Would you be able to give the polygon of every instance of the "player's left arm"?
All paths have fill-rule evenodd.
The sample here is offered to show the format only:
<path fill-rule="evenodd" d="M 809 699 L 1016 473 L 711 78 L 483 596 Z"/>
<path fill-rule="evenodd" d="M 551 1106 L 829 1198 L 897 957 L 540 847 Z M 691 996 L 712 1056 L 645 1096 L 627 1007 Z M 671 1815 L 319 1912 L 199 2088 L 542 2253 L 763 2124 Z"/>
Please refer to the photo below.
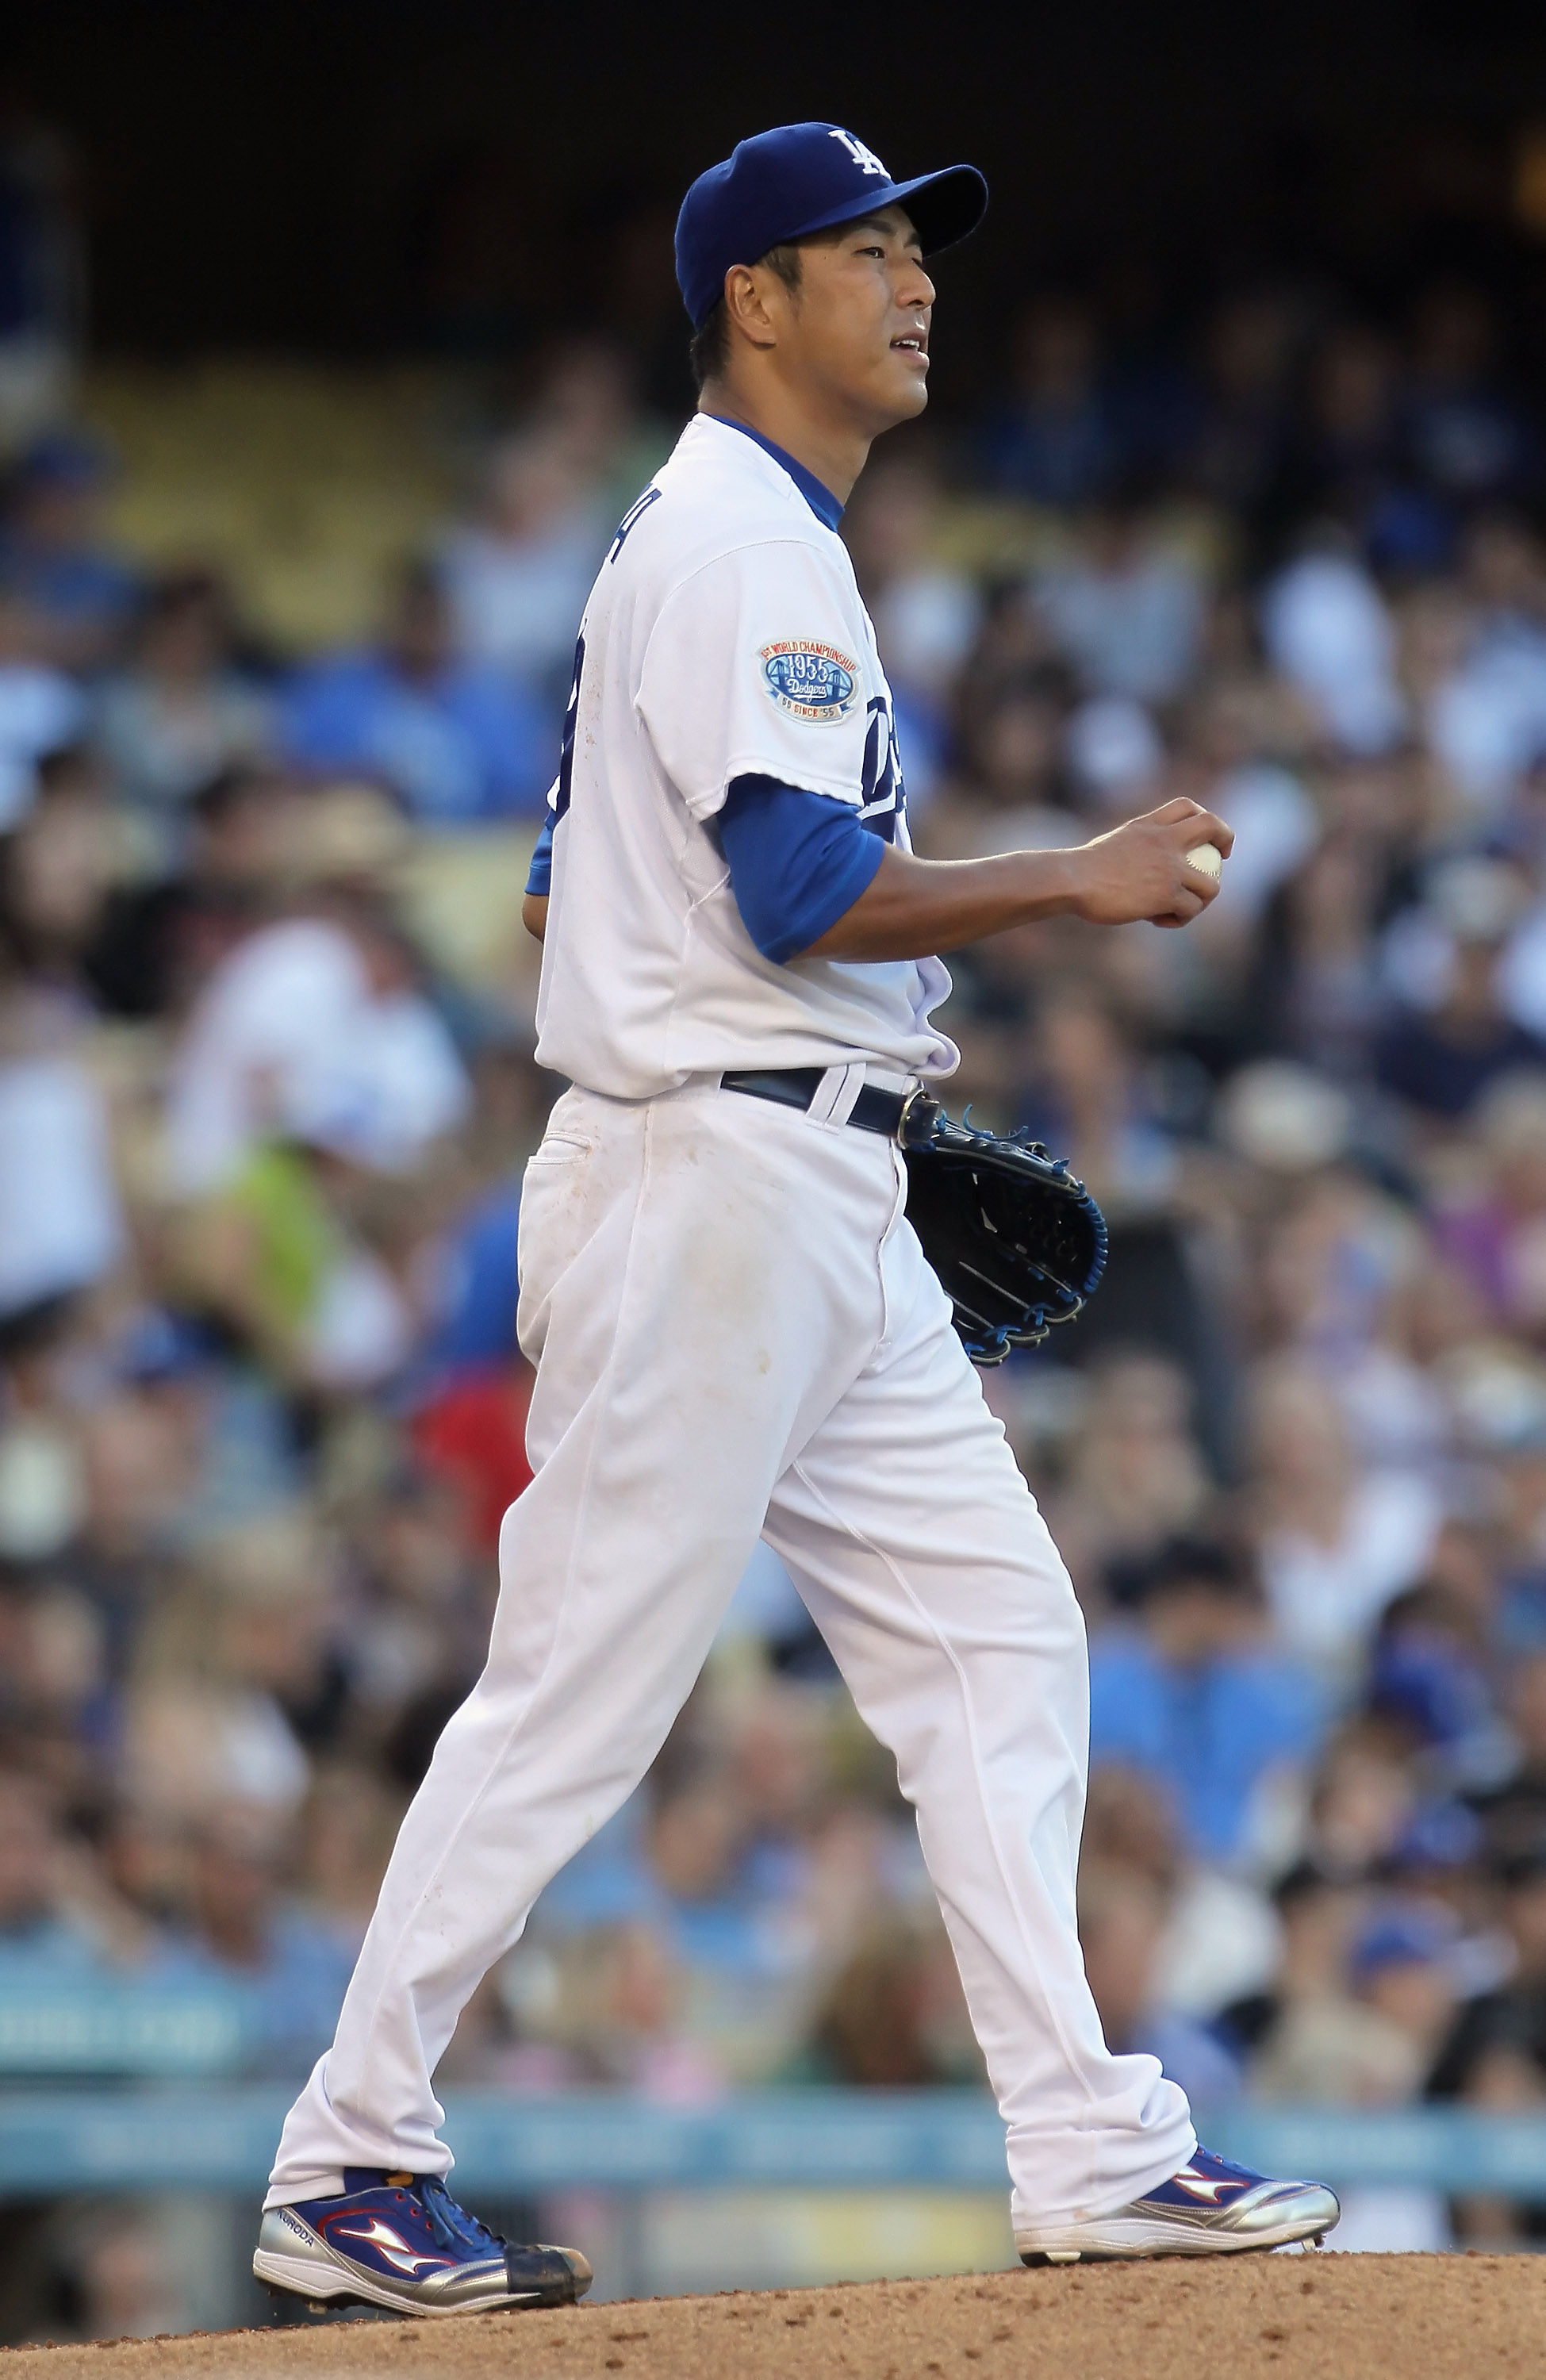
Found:
<path fill-rule="evenodd" d="M 540 943 L 544 942 L 549 905 L 549 895 L 527 892 L 524 897 L 522 910 L 522 921 L 525 930 Z"/>
<path fill-rule="evenodd" d="M 933 861 L 888 845 L 867 888 L 799 955 L 860 961 L 909 959 L 962 947 L 990 934 L 1068 914 L 1099 925 L 1145 921 L 1172 928 L 1188 924 L 1215 897 L 1219 881 L 1188 864 L 1187 851 L 1209 843 L 1226 858 L 1233 845 L 1233 832 L 1223 820 L 1188 798 L 1178 797 L 1078 847 L 1052 852 L 1014 852 L 978 860 Z"/>

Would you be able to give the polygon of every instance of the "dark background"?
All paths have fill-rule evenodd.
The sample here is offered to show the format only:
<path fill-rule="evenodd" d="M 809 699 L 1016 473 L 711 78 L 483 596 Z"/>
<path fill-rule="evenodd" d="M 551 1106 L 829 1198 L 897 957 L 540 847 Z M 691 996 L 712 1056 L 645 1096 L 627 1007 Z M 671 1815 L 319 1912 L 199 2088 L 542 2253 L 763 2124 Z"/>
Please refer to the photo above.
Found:
<path fill-rule="evenodd" d="M 1520 0 L 1427 0 L 1424 6 L 1130 6 L 1097 0 L 1061 9 L 675 10 L 279 0 L 113 6 L 53 0 L 13 33 L 10 101 L 72 137 L 90 236 L 92 337 L 99 350 L 162 354 L 234 346 L 336 353 L 516 354 L 544 330 L 580 319 L 641 335 L 670 317 L 670 225 L 684 183 L 751 130 L 809 115 L 851 123 L 900 175 L 967 156 L 986 168 L 996 198 L 985 236 L 947 268 L 958 385 L 991 363 L 996 300 L 1005 285 L 1105 274 L 1108 310 L 1141 317 L 1264 267 L 1328 268 L 1376 306 L 1448 263 L 1494 285 L 1529 343 L 1546 310 L 1546 243 L 1521 238 L 1510 217 L 1517 145 L 1534 115 L 1546 120 L 1546 16 Z"/>

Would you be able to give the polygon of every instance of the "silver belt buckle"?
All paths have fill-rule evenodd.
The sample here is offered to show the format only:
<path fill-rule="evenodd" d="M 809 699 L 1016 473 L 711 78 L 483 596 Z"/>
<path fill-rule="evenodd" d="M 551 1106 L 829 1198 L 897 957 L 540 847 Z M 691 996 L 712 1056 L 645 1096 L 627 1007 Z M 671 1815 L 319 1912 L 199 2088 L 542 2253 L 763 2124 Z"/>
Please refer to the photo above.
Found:
<path fill-rule="evenodd" d="M 914 1085 L 904 1099 L 898 1123 L 896 1136 L 899 1145 L 904 1148 L 920 1148 L 928 1145 L 933 1136 L 936 1124 L 942 1111 L 940 1103 L 930 1095 L 922 1083 Z"/>

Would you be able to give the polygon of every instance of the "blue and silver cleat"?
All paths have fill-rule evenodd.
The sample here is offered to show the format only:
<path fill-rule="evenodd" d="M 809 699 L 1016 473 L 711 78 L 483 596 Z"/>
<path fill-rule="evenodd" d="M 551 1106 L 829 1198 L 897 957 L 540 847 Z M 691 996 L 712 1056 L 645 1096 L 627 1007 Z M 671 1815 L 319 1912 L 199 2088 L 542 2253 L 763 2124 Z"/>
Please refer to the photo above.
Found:
<path fill-rule="evenodd" d="M 350 2168 L 344 2193 L 265 2211 L 252 2271 L 271 2290 L 289 2293 L 320 2311 L 355 2303 L 417 2316 L 567 2305 L 583 2298 L 593 2278 L 590 2264 L 576 2251 L 549 2245 L 510 2245 L 461 2207 L 438 2178 Z"/>
<path fill-rule="evenodd" d="M 1213 2254 L 1272 2249 L 1305 2241 L 1318 2242 L 1339 2221 L 1340 2203 L 1325 2185 L 1301 2180 L 1274 2180 L 1200 2147 L 1180 2171 L 1142 2196 L 1104 2217 L 1038 2227 L 1015 2234 L 1021 2263 L 1036 2265 L 1177 2254 Z"/>

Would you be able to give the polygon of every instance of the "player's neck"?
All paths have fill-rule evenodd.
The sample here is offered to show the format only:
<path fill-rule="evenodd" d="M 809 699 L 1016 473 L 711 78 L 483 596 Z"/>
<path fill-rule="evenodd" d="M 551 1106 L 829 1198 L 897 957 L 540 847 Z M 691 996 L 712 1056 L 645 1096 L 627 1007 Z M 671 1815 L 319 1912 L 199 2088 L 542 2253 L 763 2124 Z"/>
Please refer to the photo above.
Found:
<path fill-rule="evenodd" d="M 727 379 L 710 382 L 701 395 L 699 411 L 739 421 L 781 449 L 807 470 L 844 506 L 867 459 L 872 438 L 849 425 L 834 425 L 815 419 L 792 393 L 775 382 L 753 390 Z"/>

